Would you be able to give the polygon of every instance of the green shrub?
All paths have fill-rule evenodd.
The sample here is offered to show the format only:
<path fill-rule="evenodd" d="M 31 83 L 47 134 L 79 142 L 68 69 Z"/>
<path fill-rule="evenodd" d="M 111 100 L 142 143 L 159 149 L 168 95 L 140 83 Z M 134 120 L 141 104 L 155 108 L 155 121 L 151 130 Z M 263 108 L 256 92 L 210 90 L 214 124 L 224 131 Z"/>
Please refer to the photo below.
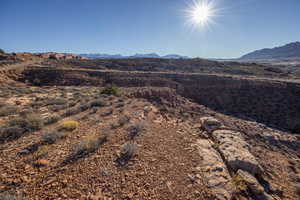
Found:
<path fill-rule="evenodd" d="M 109 85 L 105 87 L 101 92 L 101 94 L 112 95 L 116 96 L 120 96 L 120 95 L 118 91 L 118 87 L 111 85 Z"/>
<path fill-rule="evenodd" d="M 67 121 L 62 122 L 59 127 L 59 131 L 72 131 L 76 129 L 78 127 L 79 123 L 75 121 L 71 120 L 67 120 Z"/>
<path fill-rule="evenodd" d="M 0 117 L 6 116 L 17 113 L 18 111 L 18 107 L 13 105 L 3 105 L 0 109 Z"/>

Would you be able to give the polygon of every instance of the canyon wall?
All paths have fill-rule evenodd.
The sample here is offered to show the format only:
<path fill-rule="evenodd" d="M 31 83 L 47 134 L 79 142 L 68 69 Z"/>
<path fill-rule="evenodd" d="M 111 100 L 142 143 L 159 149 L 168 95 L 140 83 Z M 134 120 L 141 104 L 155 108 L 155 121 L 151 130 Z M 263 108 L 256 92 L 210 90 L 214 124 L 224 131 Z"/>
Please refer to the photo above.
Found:
<path fill-rule="evenodd" d="M 266 125 L 295 132 L 300 133 L 300 83 L 284 81 L 241 77 L 204 74 L 161 73 L 151 72 L 131 72 L 80 70 L 67 70 L 48 68 L 29 68 L 24 71 L 22 81 L 28 81 L 33 84 L 40 85 L 84 85 L 103 86 L 107 84 L 113 84 L 122 87 L 143 87 L 147 86 L 162 87 L 169 87 L 175 89 L 180 95 L 192 99 L 198 103 L 211 108 L 217 111 L 243 118 L 252 120 L 266 124 Z"/>

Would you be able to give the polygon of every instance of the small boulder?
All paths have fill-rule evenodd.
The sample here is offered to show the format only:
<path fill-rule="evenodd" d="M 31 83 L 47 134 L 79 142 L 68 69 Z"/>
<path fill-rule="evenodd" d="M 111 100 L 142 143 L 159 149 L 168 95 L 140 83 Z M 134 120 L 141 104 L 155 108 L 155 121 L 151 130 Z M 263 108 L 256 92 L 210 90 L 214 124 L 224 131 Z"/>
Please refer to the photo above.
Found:
<path fill-rule="evenodd" d="M 222 126 L 221 122 L 220 122 L 216 119 L 212 117 L 203 117 L 200 119 L 202 128 L 206 131 L 210 133 L 211 133 L 216 130 L 220 128 Z"/>

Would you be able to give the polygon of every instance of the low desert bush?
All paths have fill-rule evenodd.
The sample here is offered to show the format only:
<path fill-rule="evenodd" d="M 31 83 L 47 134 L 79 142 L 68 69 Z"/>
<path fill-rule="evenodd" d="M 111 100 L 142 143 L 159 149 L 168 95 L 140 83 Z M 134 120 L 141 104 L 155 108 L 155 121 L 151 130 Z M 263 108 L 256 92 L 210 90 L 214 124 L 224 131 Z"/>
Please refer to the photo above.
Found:
<path fill-rule="evenodd" d="M 69 132 L 63 132 L 53 131 L 51 132 L 47 132 L 42 134 L 42 144 L 54 144 L 56 141 L 64 138 L 67 137 L 68 133 Z"/>
<path fill-rule="evenodd" d="M 74 156 L 76 157 L 82 155 L 86 155 L 90 153 L 95 152 L 99 147 L 99 146 L 105 142 L 107 137 L 104 135 L 96 136 L 98 135 L 94 135 L 83 138 L 82 140 L 79 144 L 75 145 L 74 150 Z"/>
<path fill-rule="evenodd" d="M 116 161 L 119 166 L 125 166 L 130 160 L 134 155 L 136 152 L 137 148 L 135 144 L 129 143 L 125 143 L 127 144 L 122 145 L 121 149 L 121 153 L 119 157 L 118 157 Z"/>
<path fill-rule="evenodd" d="M 6 116 L 17 113 L 18 111 L 18 107 L 13 105 L 4 105 L 0 107 L 0 117 L 5 116 Z"/>
<path fill-rule="evenodd" d="M 44 124 L 47 125 L 55 123 L 61 119 L 61 117 L 57 114 L 51 114 L 45 118 L 44 119 Z"/>
<path fill-rule="evenodd" d="M 2 142 L 6 140 L 11 140 L 16 139 L 22 136 L 26 131 L 24 128 L 21 128 L 17 126 L 13 126 L 11 127 L 6 127 L 0 128 L 0 142 Z"/>
<path fill-rule="evenodd" d="M 35 159 L 39 159 L 46 156 L 47 154 L 48 156 L 49 146 L 47 145 L 42 145 L 44 146 L 39 146 L 37 151 L 34 152 L 33 157 Z"/>
<path fill-rule="evenodd" d="M 140 122 L 137 122 L 131 125 L 127 128 L 129 139 L 133 139 L 137 136 L 141 135 L 145 130 L 145 126 L 144 124 Z"/>
<path fill-rule="evenodd" d="M 7 124 L 8 127 L 17 127 L 25 129 L 27 131 L 33 131 L 41 129 L 43 125 L 43 121 L 41 116 L 38 114 L 32 113 L 28 113 L 30 114 L 26 114 L 23 116 L 16 117 L 8 121 Z"/>
<path fill-rule="evenodd" d="M 54 132 L 56 131 L 52 132 L 47 132 L 42 134 L 42 143 L 45 144 L 52 144 L 56 142 L 59 138 L 58 132 Z"/>
<path fill-rule="evenodd" d="M 27 200 L 27 198 L 21 196 L 17 196 L 12 194 L 6 193 L 0 193 L 0 200 Z"/>
<path fill-rule="evenodd" d="M 78 127 L 79 123 L 76 121 L 72 120 L 69 120 L 62 122 L 59 127 L 58 130 L 61 131 L 73 131 Z"/>
<path fill-rule="evenodd" d="M 118 87 L 111 85 L 109 85 L 105 87 L 101 92 L 101 94 L 112 95 L 116 96 L 120 96 L 120 95 L 118 91 Z"/>

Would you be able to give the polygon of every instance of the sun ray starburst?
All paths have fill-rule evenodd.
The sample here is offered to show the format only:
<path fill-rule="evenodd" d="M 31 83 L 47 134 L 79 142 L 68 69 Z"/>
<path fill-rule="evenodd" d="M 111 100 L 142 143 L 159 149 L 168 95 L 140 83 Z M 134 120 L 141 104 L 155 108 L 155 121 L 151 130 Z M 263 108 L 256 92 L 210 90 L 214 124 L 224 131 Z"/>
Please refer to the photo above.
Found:
<path fill-rule="evenodd" d="M 188 24 L 190 25 L 194 28 L 199 27 L 203 28 L 208 26 L 213 23 L 214 23 L 214 19 L 217 13 L 216 2 L 215 0 L 193 0 L 192 3 L 190 3 L 185 11 L 187 19 Z"/>

